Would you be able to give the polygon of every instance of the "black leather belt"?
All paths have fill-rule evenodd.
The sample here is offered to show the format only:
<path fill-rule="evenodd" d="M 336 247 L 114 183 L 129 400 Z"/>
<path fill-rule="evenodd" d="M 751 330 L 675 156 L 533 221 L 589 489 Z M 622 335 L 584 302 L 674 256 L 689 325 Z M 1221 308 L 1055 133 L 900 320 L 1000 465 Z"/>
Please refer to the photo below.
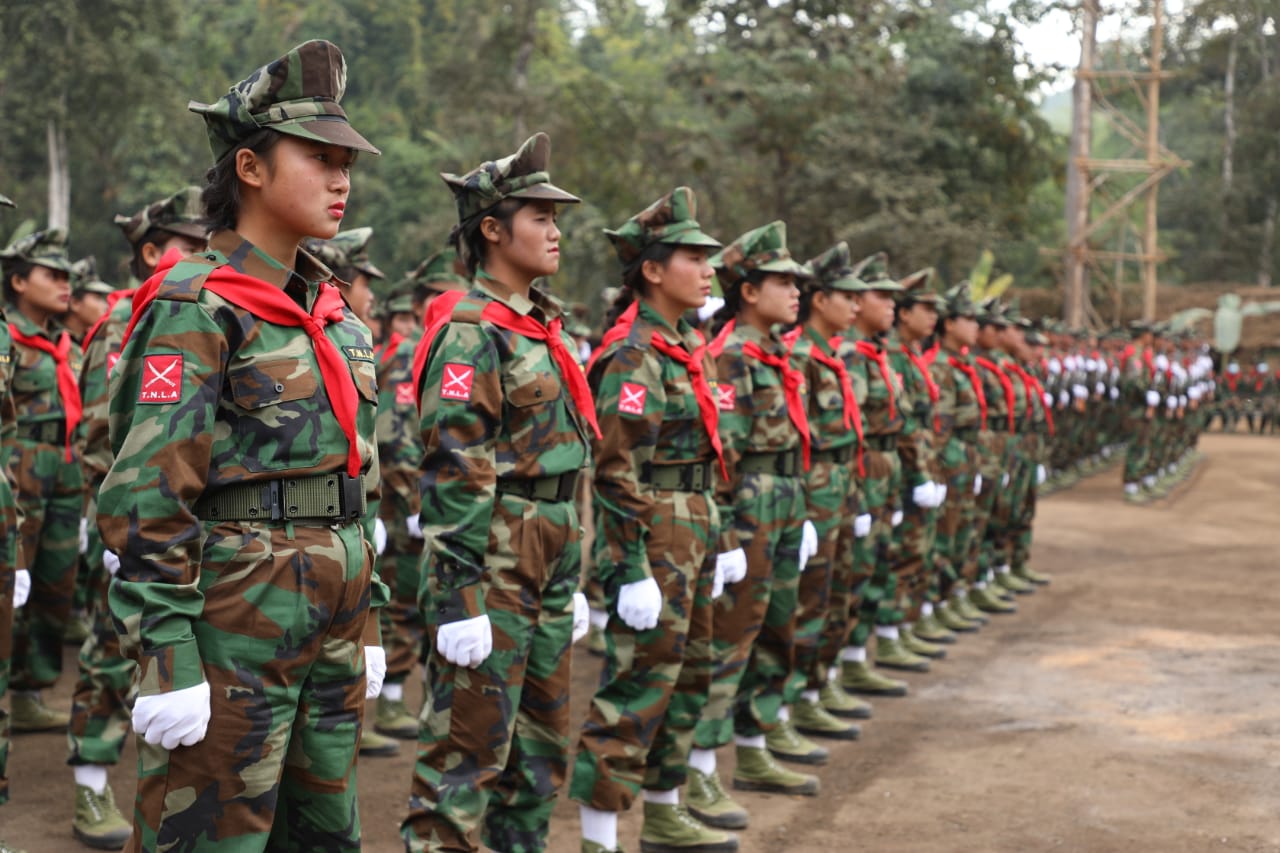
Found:
<path fill-rule="evenodd" d="M 745 453 L 739 461 L 738 468 L 742 473 L 769 474 L 787 477 L 794 477 L 799 475 L 803 470 L 802 450 L 798 449 L 776 452 L 753 452 Z"/>
<path fill-rule="evenodd" d="M 575 500 L 578 495 L 579 470 L 566 473 L 538 478 L 519 479 L 515 478 L 498 478 L 496 488 L 499 493 L 521 497 L 527 500 L 549 502 L 566 502 Z"/>
<path fill-rule="evenodd" d="M 811 453 L 811 463 L 832 463 L 847 464 L 852 460 L 854 451 L 854 445 L 845 445 L 840 447 L 821 450 L 813 450 Z"/>
<path fill-rule="evenodd" d="M 201 497 L 194 506 L 194 512 L 200 519 L 214 521 L 247 521 L 324 520 L 345 524 L 360 520 L 367 513 L 364 476 L 351 477 L 343 471 L 326 474 L 254 482 L 224 487 Z"/>
<path fill-rule="evenodd" d="M 663 464 L 650 465 L 642 478 L 652 487 L 660 490 L 690 492 L 702 492 L 713 487 L 713 472 L 712 463 L 708 461 L 691 463 Z"/>

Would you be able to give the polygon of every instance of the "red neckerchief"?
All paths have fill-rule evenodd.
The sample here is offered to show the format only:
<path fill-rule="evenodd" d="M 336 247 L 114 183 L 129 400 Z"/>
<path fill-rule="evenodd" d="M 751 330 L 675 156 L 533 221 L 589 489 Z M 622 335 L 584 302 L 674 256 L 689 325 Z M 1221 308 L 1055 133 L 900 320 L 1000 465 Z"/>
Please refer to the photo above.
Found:
<path fill-rule="evenodd" d="M 724 479 L 728 481 L 728 473 L 718 429 L 718 408 L 717 401 L 711 390 L 704 367 L 707 346 L 701 335 L 695 331 L 699 344 L 691 354 L 681 346 L 668 343 L 658 330 L 654 330 L 651 337 L 651 345 L 657 350 L 683 366 L 688 374 L 698 404 L 700 415 L 711 445 L 716 454 Z M 600 346 L 593 354 L 588 367 L 588 374 L 602 353 L 615 342 L 625 339 L 630 333 L 638 314 L 639 301 L 635 301 L 624 311 L 615 324 L 604 336 Z"/>
<path fill-rule="evenodd" d="M 936 408 L 941 392 L 931 376 L 924 356 L 916 354 L 909 345 L 904 343 L 901 348 L 908 359 L 919 372 L 925 382 L 931 405 Z M 935 421 L 934 428 L 935 432 L 940 431 L 940 420 L 935 411 Z M 933 351 L 936 359 L 936 347 Z"/>
<path fill-rule="evenodd" d="M 841 359 L 823 351 L 822 346 L 830 345 L 808 327 L 804 327 L 812 342 L 810 354 L 814 361 L 833 371 L 837 376 L 840 384 L 843 407 L 843 424 L 846 429 L 853 428 L 857 437 L 857 464 L 859 476 L 865 476 L 864 455 L 864 433 L 860 411 L 847 367 Z M 788 354 L 792 353 L 796 342 L 799 338 L 801 326 L 784 336 L 784 340 L 788 345 Z"/>
<path fill-rule="evenodd" d="M 1001 386 L 1006 403 L 1008 428 L 1009 433 L 1015 432 L 1015 422 L 1016 418 L 1015 405 L 1015 395 L 1011 380 L 1002 371 L 992 360 L 980 356 L 975 358 L 976 363 L 995 375 Z"/>
<path fill-rule="evenodd" d="M 1008 366 L 1020 380 L 1023 385 L 1027 398 L 1027 415 L 1033 417 L 1037 406 L 1045 412 L 1048 431 L 1051 436 L 1055 433 L 1052 417 L 1047 406 L 1043 405 L 1043 390 L 1038 380 L 1015 362 L 1010 362 Z"/>
<path fill-rule="evenodd" d="M 379 362 L 384 364 L 392 358 L 393 358 L 404 338 L 400 333 L 392 332 L 381 353 Z"/>
<path fill-rule="evenodd" d="M 122 341 L 122 348 L 130 337 L 145 308 L 151 304 L 168 271 L 186 256 L 176 247 L 168 250 L 162 257 L 157 265 L 153 274 L 138 288 L 134 290 L 132 298 L 133 310 Z"/>
<path fill-rule="evenodd" d="M 948 362 L 952 367 L 959 370 L 967 376 L 977 399 L 980 411 L 980 429 L 987 430 L 987 404 L 981 381 L 976 368 L 953 355 L 948 355 Z"/>
<path fill-rule="evenodd" d="M 594 402 L 582 368 L 564 343 L 562 335 L 562 320 L 557 317 L 545 326 L 530 317 L 522 316 L 498 301 L 489 301 L 481 312 L 482 319 L 528 339 L 545 343 L 563 382 L 567 386 L 576 407 L 597 439 L 602 438 L 595 413 Z M 432 342 L 441 329 L 450 321 L 455 307 L 465 294 L 459 290 L 442 294 L 431 301 L 424 317 L 425 331 L 415 350 L 413 377 L 415 388 L 419 388 Z"/>
<path fill-rule="evenodd" d="M 896 417 L 894 385 L 892 378 L 892 371 L 889 364 L 886 350 L 870 341 L 859 340 L 855 344 L 856 351 L 865 357 L 876 362 L 881 376 L 888 392 L 888 415 L 890 422 Z"/>
<path fill-rule="evenodd" d="M 87 351 L 89 345 L 100 329 L 109 319 L 112 311 L 122 299 L 132 299 L 137 289 L 117 290 L 106 296 L 107 308 L 100 318 L 90 327 L 81 344 L 82 351 Z"/>
<path fill-rule="evenodd" d="M 931 365 L 935 363 L 940 350 L 940 345 L 936 340 L 931 347 L 923 353 L 923 359 L 926 364 Z"/>
<path fill-rule="evenodd" d="M 9 329 L 14 342 L 45 353 L 53 357 L 56 365 L 56 374 L 60 400 L 65 411 L 65 460 L 69 463 L 72 459 L 72 442 L 74 433 L 82 417 L 82 405 L 77 376 L 70 364 L 69 356 L 73 342 L 69 333 L 65 330 L 60 334 L 56 345 L 45 338 L 37 335 L 29 336 L 19 331 L 15 324 L 9 323 Z"/>
<path fill-rule="evenodd" d="M 1228 373 L 1225 378 L 1226 384 L 1231 392 L 1236 392 L 1239 379 L 1239 374 L 1232 374 Z"/>

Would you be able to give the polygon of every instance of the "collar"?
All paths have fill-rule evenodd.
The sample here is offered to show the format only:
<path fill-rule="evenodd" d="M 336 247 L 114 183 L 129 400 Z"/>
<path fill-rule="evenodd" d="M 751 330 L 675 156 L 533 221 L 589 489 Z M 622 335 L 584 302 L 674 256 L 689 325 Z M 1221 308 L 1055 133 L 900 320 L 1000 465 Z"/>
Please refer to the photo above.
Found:
<path fill-rule="evenodd" d="M 516 292 L 509 286 L 480 268 L 474 278 L 473 286 L 521 316 L 530 316 L 544 325 L 563 314 L 563 307 L 559 301 L 535 285 L 530 288 L 528 297 Z"/>
<path fill-rule="evenodd" d="M 208 243 L 209 249 L 224 256 L 229 266 L 239 273 L 252 276 L 282 289 L 296 282 L 314 290 L 320 282 L 337 281 L 333 273 L 316 259 L 300 247 L 296 255 L 294 269 L 287 268 L 266 254 L 235 231 L 227 229 L 215 232 L 210 236 Z"/>
<path fill-rule="evenodd" d="M 682 345 L 691 352 L 700 344 L 692 326 L 681 317 L 673 328 L 670 323 L 645 301 L 641 300 L 638 309 L 638 318 L 652 326 L 669 345 Z"/>
<path fill-rule="evenodd" d="M 50 319 L 47 330 L 39 326 L 14 306 L 12 311 L 5 311 L 6 319 L 24 335 L 44 337 L 51 342 L 56 343 L 64 328 L 56 319 Z"/>

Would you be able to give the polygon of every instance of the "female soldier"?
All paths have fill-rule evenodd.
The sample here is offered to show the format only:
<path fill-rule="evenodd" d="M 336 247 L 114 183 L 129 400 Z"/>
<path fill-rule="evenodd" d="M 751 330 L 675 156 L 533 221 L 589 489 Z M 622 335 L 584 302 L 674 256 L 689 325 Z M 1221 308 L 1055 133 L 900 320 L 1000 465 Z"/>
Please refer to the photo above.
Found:
<path fill-rule="evenodd" d="M 16 731 L 37 731 L 66 727 L 70 715 L 45 706 L 38 691 L 54 685 L 62 669 L 62 642 L 72 605 L 78 562 L 83 480 L 75 438 L 81 415 L 78 377 L 81 361 L 80 349 L 54 318 L 66 311 L 70 297 L 69 269 L 64 232 L 54 230 L 30 234 L 4 251 L 4 295 L 8 304 L 9 330 L 13 340 L 13 400 L 18 413 L 16 454 L 12 460 L 22 521 L 19 531 L 24 562 L 31 575 L 31 593 L 27 605 L 15 614 L 12 665 L 12 728 Z"/>
<path fill-rule="evenodd" d="M 532 284 L 559 269 L 559 237 L 555 205 L 580 201 L 549 182 L 549 137 L 539 132 L 508 158 L 487 162 L 463 176 L 444 175 L 459 209 L 458 242 L 475 284 L 467 293 L 441 294 L 430 305 L 414 365 L 424 449 L 421 524 L 425 539 L 420 597 L 429 631 L 425 705 L 408 814 L 401 831 L 411 851 L 477 850 L 481 825 L 487 847 L 513 853 L 544 850 L 553 802 L 566 774 L 569 727 L 570 641 L 587 626 L 587 601 L 577 594 L 582 546 L 575 500 L 591 437 L 599 437 L 590 391 L 563 327 L 561 304 Z"/>
<path fill-rule="evenodd" d="M 681 186 L 608 235 L 623 265 L 623 286 L 601 347 L 588 373 L 604 438 L 595 448 L 595 515 L 601 548 L 596 571 L 610 610 L 618 614 L 605 627 L 606 668 L 581 734 L 570 795 L 581 804 L 583 853 L 615 850 L 617 817 L 644 787 L 644 824 L 640 842 L 644 851 L 736 851 L 737 840 L 690 817 L 678 800 L 693 733 L 710 684 L 711 605 L 719 518 L 711 489 L 721 475 L 717 407 L 707 379 L 712 366 L 703 339 L 681 316 L 705 304 L 713 274 L 707 251 L 721 245 L 699 229 L 693 192 Z"/>
<path fill-rule="evenodd" d="M 784 345 L 772 327 L 796 321 L 799 297 L 795 278 L 806 271 L 788 252 L 784 222 L 773 222 L 742 235 L 713 259 L 727 300 L 718 317 L 727 322 L 710 348 L 717 362 L 719 423 L 728 475 L 716 491 L 721 520 L 719 551 L 725 556 L 727 589 L 715 609 L 713 647 L 715 671 L 707 707 L 697 727 L 691 759 L 690 812 L 712 825 L 745 826 L 747 815 L 718 785 L 714 749 L 736 740 L 738 762 L 733 778 L 734 788 L 811 795 L 817 792 L 817 778 L 779 766 L 766 746 L 766 732 L 779 731 L 797 740 L 793 730 L 784 733 L 784 693 L 791 662 L 805 508 L 802 477 L 808 464 L 809 438 L 803 399 L 803 376 L 790 366 Z M 826 752 L 809 743 L 795 753 L 823 758 Z M 746 562 L 745 580 L 733 580 Z M 816 551 L 816 533 L 809 544 Z"/>
<path fill-rule="evenodd" d="M 365 696 L 376 695 L 384 668 L 373 607 L 386 603 L 386 590 L 375 580 L 366 501 L 377 498 L 372 341 L 324 267 L 299 248 L 305 237 L 332 238 L 343 217 L 356 150 L 378 152 L 348 124 L 339 103 L 347 80 L 343 54 L 328 41 L 309 41 L 255 72 L 212 105 L 190 105 L 204 116 L 215 159 L 203 196 L 211 229 L 207 252 L 180 259 L 174 252 L 142 288 L 112 380 L 110 430 L 114 460 L 100 492 L 98 522 L 106 546 L 120 557 L 109 600 L 124 651 L 137 661 L 139 694 L 131 720 L 140 738 L 138 793 L 130 849 L 341 850 L 360 849 L 355 769 Z"/>

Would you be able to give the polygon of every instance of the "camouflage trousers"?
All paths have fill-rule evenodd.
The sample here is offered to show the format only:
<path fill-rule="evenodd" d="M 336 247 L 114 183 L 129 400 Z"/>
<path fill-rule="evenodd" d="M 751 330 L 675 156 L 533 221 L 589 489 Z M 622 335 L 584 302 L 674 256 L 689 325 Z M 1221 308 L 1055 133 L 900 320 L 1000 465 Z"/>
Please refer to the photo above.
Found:
<path fill-rule="evenodd" d="M 489 849 L 525 853 L 546 849 L 550 812 L 566 775 L 569 734 L 573 595 L 580 583 L 581 543 L 578 516 L 574 503 L 531 502 L 511 495 L 500 495 L 495 505 L 481 595 L 492 626 L 493 648 L 488 658 L 473 670 L 451 664 L 433 650 L 428 656 L 417 760 L 410 790 L 409 813 L 400 826 L 409 851 L 478 851 L 480 834 Z M 428 641 L 433 649 L 438 625 L 432 624 L 434 572 L 424 567 L 421 600 L 428 617 Z"/>
<path fill-rule="evenodd" d="M 364 645 L 376 643 L 377 615 L 369 613 L 373 555 L 357 524 L 336 528 L 295 523 L 284 526 L 225 522 L 206 526 L 199 585 L 204 601 L 202 615 L 191 624 L 211 692 L 211 718 L 206 737 L 196 745 L 167 751 L 138 738 L 138 790 L 129 851 L 352 851 L 360 849 L 361 831 L 357 804 L 356 757 L 365 706 Z"/>
<path fill-rule="evenodd" d="M 1012 528 L 1010 532 L 1010 550 L 1008 563 L 1014 571 L 1019 571 L 1025 568 L 1029 560 L 1038 495 L 1037 469 L 1041 444 L 1037 435 L 1028 436 L 1028 471 L 1022 499 L 1015 510 Z"/>
<path fill-rule="evenodd" d="M 1128 444 L 1124 463 L 1123 482 L 1128 483 L 1138 483 L 1145 474 L 1150 450 L 1151 435 L 1153 430 L 1153 420 L 1146 417 L 1144 409 L 1137 409 L 1130 412 L 1128 424 Z"/>
<path fill-rule="evenodd" d="M 794 702 L 804 689 L 819 689 L 825 685 L 828 664 L 823 662 L 820 648 L 832 601 L 833 578 L 837 572 L 837 562 L 841 554 L 841 533 L 852 528 L 853 520 L 850 503 L 851 469 L 849 463 L 815 461 L 808 472 L 807 491 L 807 520 L 813 523 L 817 532 L 819 547 L 817 554 L 810 558 L 799 580 L 799 608 L 795 632 L 795 662 L 786 693 L 786 702 Z M 852 552 L 846 550 L 845 555 L 851 563 Z M 843 573 L 851 575 L 851 567 Z"/>
<path fill-rule="evenodd" d="M 425 622 L 418 606 L 418 591 L 420 584 L 420 568 L 423 540 L 409 535 L 408 517 L 419 510 L 419 502 L 408 498 L 401 490 L 384 486 L 384 490 L 378 513 L 388 531 L 385 551 L 378 559 L 379 577 L 389 587 L 390 601 L 380 612 L 381 632 L 387 660 L 386 683 L 403 683 L 412 671 L 415 664 L 422 659 Z"/>
<path fill-rule="evenodd" d="M 718 518 L 710 493 L 661 492 L 671 498 L 668 517 L 655 519 L 645 542 L 652 576 L 663 592 L 664 603 L 657 627 L 639 633 L 616 617 L 619 586 L 606 567 L 599 570 L 610 616 L 605 632 L 606 658 L 600 681 L 579 738 L 570 797 L 595 809 L 613 812 L 627 811 L 642 786 L 648 790 L 675 790 L 684 783 L 695 728 L 707 699 L 711 683 L 712 585 L 714 579 Z"/>
<path fill-rule="evenodd" d="M 893 515 L 902 509 L 900 498 L 902 477 L 900 458 L 895 451 L 882 452 L 869 449 L 865 452 L 866 476 L 862 485 L 863 505 L 862 511 L 873 516 L 869 535 L 854 540 L 855 575 L 868 577 L 862 592 L 859 619 L 851 634 L 850 646 L 864 646 L 874 626 L 892 626 L 902 622 L 902 615 L 897 609 L 898 578 L 894 572 L 895 563 Z"/>
<path fill-rule="evenodd" d="M 938 585 L 933 554 L 939 510 L 916 505 L 909 490 L 905 490 L 902 496 L 903 521 L 894 531 L 895 574 L 897 591 L 895 609 L 903 621 L 914 624 L 920 617 L 924 602 L 936 600 Z"/>
<path fill-rule="evenodd" d="M 981 430 L 979 434 L 977 445 L 976 468 L 982 479 L 980 492 L 975 497 L 972 521 L 972 533 L 961 573 L 964 579 L 970 582 L 981 580 L 989 566 L 989 551 L 985 546 L 987 530 L 1001 487 L 1001 475 L 1003 471 L 1002 456 L 1003 445 L 1002 437 L 990 430 Z"/>
<path fill-rule="evenodd" d="M 1025 512 L 1026 504 L 1034 499 L 1029 496 L 1035 486 L 1036 464 L 1033 454 L 1034 436 L 1025 434 L 1009 436 L 1009 462 L 1006 468 L 1009 478 L 1008 485 L 1001 488 L 995 511 L 988 525 L 987 541 L 990 545 L 989 561 L 991 569 L 1012 565 L 1016 543 L 1023 531 L 1023 524 L 1029 526 L 1030 521 Z"/>
<path fill-rule="evenodd" d="M 1000 431 L 993 433 L 992 446 L 994 452 L 987 467 L 982 471 L 984 482 L 983 496 L 986 496 L 986 481 L 990 478 L 993 487 L 986 527 L 980 547 L 979 562 L 980 577 L 1005 563 L 1008 549 L 1008 539 L 1015 503 L 1019 498 L 1017 483 L 1019 462 L 1016 452 L 1019 439 L 1017 434 Z"/>
<path fill-rule="evenodd" d="M 61 674 L 63 638 L 71 611 L 79 560 L 79 529 L 83 504 L 83 478 L 79 460 L 65 461 L 64 447 L 20 441 L 15 449 L 14 468 L 16 473 L 17 499 L 24 514 L 20 534 L 23 556 L 32 577 L 29 602 L 15 614 L 11 679 L 14 690 L 35 690 L 53 685 Z"/>
<path fill-rule="evenodd" d="M 68 763 L 74 766 L 86 764 L 114 765 L 119 762 L 126 738 L 131 728 L 131 709 L 136 689 L 132 682 L 136 664 L 122 653 L 109 607 L 108 596 L 110 577 L 103 564 L 104 547 L 95 523 L 89 526 L 89 548 L 85 558 L 91 569 L 92 594 L 89 603 L 93 628 L 79 651 L 77 682 L 73 693 L 70 725 L 68 729 Z M 91 496 L 86 514 L 86 518 L 97 518 L 95 501 Z"/>
<path fill-rule="evenodd" d="M 0 522 L 4 523 L 0 531 L 0 701 L 8 691 L 10 676 L 10 662 L 13 645 L 14 597 L 18 538 L 16 534 L 17 514 L 15 498 L 7 477 L 0 475 Z M 7 762 L 10 738 L 10 722 L 8 712 L 0 705 L 0 806 L 9 800 L 9 788 L 7 774 Z"/>
<path fill-rule="evenodd" d="M 862 496 L 858 488 L 861 478 L 856 483 L 852 480 L 844 509 L 849 523 L 838 526 L 831 575 L 831 590 L 818 650 L 819 663 L 824 671 L 836 665 L 841 651 L 845 647 L 858 624 L 862 592 L 870 575 L 859 575 L 854 555 L 855 539 L 852 519 L 862 512 Z M 866 640 L 865 634 L 861 640 L 864 645 Z"/>
<path fill-rule="evenodd" d="M 978 451 L 976 445 L 953 432 L 942 447 L 939 458 L 944 483 L 947 487 L 947 496 L 938 514 L 932 559 L 938 579 L 938 595 L 943 601 L 950 596 L 952 587 L 963 579 L 963 573 L 970 549 L 970 542 L 975 533 L 975 506 L 974 481 L 977 470 Z"/>
<path fill-rule="evenodd" d="M 695 747 L 712 750 L 731 742 L 734 735 L 756 736 L 777 726 L 787 680 L 794 663 L 794 637 L 799 579 L 798 560 L 806 504 L 802 479 L 765 474 L 745 474 L 735 502 L 735 530 L 749 566 L 744 580 L 727 586 L 722 597 L 713 604 L 713 644 L 714 672 L 708 702 L 695 731 Z"/>

